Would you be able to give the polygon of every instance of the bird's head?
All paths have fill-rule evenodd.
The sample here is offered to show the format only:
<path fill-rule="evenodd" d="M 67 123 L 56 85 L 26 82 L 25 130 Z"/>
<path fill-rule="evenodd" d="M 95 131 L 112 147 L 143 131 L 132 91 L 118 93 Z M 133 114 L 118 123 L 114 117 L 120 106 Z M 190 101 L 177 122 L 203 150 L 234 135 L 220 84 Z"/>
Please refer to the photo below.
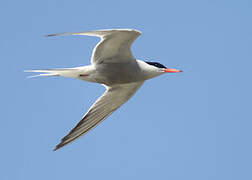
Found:
<path fill-rule="evenodd" d="M 169 68 L 168 68 L 165 66 L 157 62 L 151 62 L 145 61 L 146 63 L 156 68 L 154 69 L 161 73 L 170 73 L 183 72 L 183 71 L 175 69 Z"/>

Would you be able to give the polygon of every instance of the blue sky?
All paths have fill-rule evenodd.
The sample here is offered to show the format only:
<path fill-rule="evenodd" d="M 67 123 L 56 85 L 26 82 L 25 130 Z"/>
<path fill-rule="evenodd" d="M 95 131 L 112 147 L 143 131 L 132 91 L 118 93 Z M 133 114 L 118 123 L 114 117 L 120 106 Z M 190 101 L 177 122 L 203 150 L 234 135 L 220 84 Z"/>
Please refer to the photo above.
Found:
<path fill-rule="evenodd" d="M 76 0 L 70 1 L 63 0 L 59 1 L 50 0 L 38 1 L 27 0 L 15 1 L 0 1 L 1 37 L 0 45 L 1 73 L 1 119 L 0 134 L 2 138 L 1 148 L 0 179 L 5 180 L 84 179 L 127 179 L 219 180 L 252 179 L 251 108 L 252 25 L 252 2 L 248 0 L 211 0 L 137 1 L 133 0 L 121 1 Z M 85 136 L 56 152 L 52 151 L 61 138 L 78 122 L 89 107 L 104 91 L 103 86 L 77 80 L 57 77 L 26 79 L 29 74 L 23 73 L 25 69 L 72 67 L 89 64 L 92 50 L 99 39 L 92 37 L 69 37 L 45 38 L 44 34 L 91 30 L 107 28 L 134 28 L 142 31 L 142 35 L 136 40 L 132 48 L 137 59 L 160 62 L 168 67 L 182 69 L 184 73 L 164 75 L 146 82 L 133 98 L 100 125 Z"/>

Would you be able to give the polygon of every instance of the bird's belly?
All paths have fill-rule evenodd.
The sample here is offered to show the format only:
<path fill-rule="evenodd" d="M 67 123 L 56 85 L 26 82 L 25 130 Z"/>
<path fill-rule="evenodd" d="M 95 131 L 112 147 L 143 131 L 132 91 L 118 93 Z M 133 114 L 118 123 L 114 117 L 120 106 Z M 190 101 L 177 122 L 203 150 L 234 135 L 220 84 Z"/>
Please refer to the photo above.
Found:
<path fill-rule="evenodd" d="M 109 63 L 111 64 L 103 64 L 102 66 L 98 67 L 97 66 L 96 77 L 96 82 L 108 85 L 121 84 L 134 82 L 141 81 L 142 79 L 140 75 L 140 71 L 139 71 L 138 67 L 137 67 L 133 65 L 115 64 L 117 63 L 113 64 Z"/>

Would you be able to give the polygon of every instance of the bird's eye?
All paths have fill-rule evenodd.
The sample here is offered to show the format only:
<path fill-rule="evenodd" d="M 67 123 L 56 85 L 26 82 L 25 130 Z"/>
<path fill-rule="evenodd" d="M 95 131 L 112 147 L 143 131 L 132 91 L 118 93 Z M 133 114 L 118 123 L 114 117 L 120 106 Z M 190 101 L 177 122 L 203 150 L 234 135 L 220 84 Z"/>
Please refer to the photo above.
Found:
<path fill-rule="evenodd" d="M 165 66 L 159 63 L 155 62 L 151 62 L 145 61 L 147 64 L 154 66 L 158 68 L 167 68 Z"/>

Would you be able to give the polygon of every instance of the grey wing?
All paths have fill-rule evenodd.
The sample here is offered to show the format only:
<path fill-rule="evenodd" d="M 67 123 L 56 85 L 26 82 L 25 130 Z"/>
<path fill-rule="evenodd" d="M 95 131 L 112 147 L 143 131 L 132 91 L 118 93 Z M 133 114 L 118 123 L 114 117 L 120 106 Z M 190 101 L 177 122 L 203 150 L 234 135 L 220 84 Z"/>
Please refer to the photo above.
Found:
<path fill-rule="evenodd" d="M 121 63 L 122 62 L 125 62 L 130 61 L 135 59 L 131 51 L 131 45 L 138 36 L 141 35 L 141 32 L 136 30 L 130 29 L 106 29 L 108 30 L 103 30 L 91 31 L 83 32 L 69 33 L 55 34 L 47 35 L 50 36 L 54 36 L 75 35 L 81 35 L 96 36 L 101 38 L 101 40 L 96 46 L 93 51 L 91 61 L 91 63 L 96 64 L 98 64 L 104 62 L 108 63 L 110 62 L 115 63 L 113 62 L 118 62 L 119 59 Z"/>
<path fill-rule="evenodd" d="M 95 102 L 84 116 L 80 122 L 66 135 L 56 147 L 54 151 L 60 148 L 73 141 L 81 136 L 85 134 L 90 130 L 95 127 L 102 121 L 105 119 L 113 112 L 123 104 L 140 88 L 143 83 L 144 82 L 138 82 L 136 83 L 132 83 L 110 87 L 107 87 L 107 89 L 103 95 Z"/>

